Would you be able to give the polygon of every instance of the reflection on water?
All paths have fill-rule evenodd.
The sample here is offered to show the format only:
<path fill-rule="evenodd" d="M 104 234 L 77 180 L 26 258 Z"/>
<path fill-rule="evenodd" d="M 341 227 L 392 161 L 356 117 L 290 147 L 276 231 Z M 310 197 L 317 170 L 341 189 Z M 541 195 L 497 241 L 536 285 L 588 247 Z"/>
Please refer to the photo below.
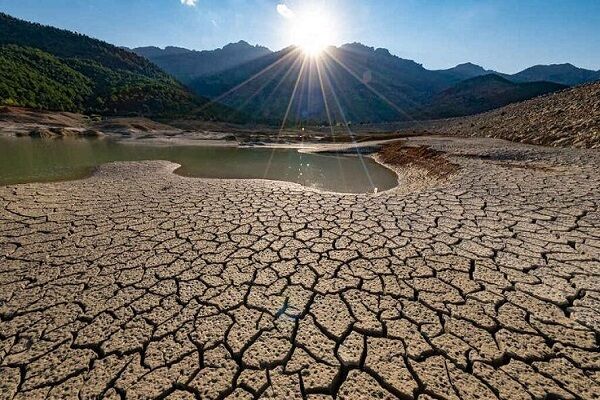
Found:
<path fill-rule="evenodd" d="M 187 146 L 161 146 L 119 143 L 111 140 L 95 139 L 41 139 L 0 137 L 0 184 L 78 179 L 87 176 L 95 166 L 112 161 L 167 160 L 183 165 L 176 172 L 180 175 L 209 178 L 260 178 L 300 183 L 305 186 L 336 192 L 373 192 L 375 187 L 380 191 L 389 189 L 397 185 L 396 174 L 367 157 L 321 155 L 301 153 L 293 149 L 246 148 Z"/>

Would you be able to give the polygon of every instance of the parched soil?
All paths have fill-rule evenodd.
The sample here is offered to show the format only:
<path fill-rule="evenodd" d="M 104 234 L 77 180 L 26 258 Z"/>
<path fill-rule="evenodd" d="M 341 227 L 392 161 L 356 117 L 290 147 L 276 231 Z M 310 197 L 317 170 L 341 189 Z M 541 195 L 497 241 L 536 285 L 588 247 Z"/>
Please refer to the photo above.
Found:
<path fill-rule="evenodd" d="M 404 141 L 397 141 L 384 145 L 379 152 L 379 159 L 384 163 L 396 167 L 415 167 L 420 168 L 428 172 L 428 174 L 438 177 L 444 177 L 459 171 L 459 165 L 449 161 L 444 152 L 432 149 L 431 147 L 426 145 L 412 146 L 407 146 Z"/>
<path fill-rule="evenodd" d="M 193 179 L 172 174 L 177 165 L 162 161 L 106 164 L 87 180 L 0 187 L 0 399 L 373 399 L 598 399 L 600 380 L 600 155 L 593 151 L 541 148 L 485 139 L 419 139 L 411 140 L 407 168 L 414 168 L 414 151 L 436 160 L 442 156 L 461 166 L 452 177 L 410 192 L 390 191 L 378 194 L 344 195 L 316 191 L 283 182 Z M 505 164 L 545 166 L 549 169 L 507 168 Z"/>

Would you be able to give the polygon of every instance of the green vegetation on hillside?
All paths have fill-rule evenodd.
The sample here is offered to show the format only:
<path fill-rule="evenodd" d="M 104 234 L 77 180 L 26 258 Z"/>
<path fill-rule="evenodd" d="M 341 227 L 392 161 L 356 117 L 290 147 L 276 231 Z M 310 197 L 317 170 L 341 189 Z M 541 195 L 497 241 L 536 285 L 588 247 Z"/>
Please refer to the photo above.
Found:
<path fill-rule="evenodd" d="M 66 111 L 83 111 L 85 102 L 92 94 L 92 81 L 82 74 L 67 66 L 57 58 L 40 50 L 12 45 L 0 46 L 0 98 L 3 104 Z"/>
<path fill-rule="evenodd" d="M 15 44 L 20 46 L 37 48 L 63 59 L 72 58 L 92 60 L 105 67 L 116 70 L 124 70 L 141 74 L 148 77 L 165 78 L 165 74 L 157 67 L 145 59 L 133 53 L 126 50 L 87 36 L 69 31 L 17 19 L 6 14 L 0 13 L 0 44 Z"/>
<path fill-rule="evenodd" d="M 224 107 L 217 105 L 206 106 L 207 100 L 194 95 L 173 78 L 145 59 L 125 50 L 83 35 L 23 21 L 0 13 L 0 104 L 13 105 L 42 109 L 115 115 L 192 116 L 208 119 L 236 120 L 239 116 Z"/>

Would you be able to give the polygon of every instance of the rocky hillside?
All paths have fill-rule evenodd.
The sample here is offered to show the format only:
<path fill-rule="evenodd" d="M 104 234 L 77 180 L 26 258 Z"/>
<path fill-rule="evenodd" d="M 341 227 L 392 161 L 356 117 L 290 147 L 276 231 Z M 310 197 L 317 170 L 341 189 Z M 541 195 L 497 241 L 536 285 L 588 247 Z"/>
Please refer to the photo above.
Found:
<path fill-rule="evenodd" d="M 433 121 L 420 125 L 424 129 L 445 135 L 491 137 L 532 144 L 562 147 L 600 148 L 600 82 L 595 82 L 511 105 L 489 112 L 469 117 L 444 120 Z"/>

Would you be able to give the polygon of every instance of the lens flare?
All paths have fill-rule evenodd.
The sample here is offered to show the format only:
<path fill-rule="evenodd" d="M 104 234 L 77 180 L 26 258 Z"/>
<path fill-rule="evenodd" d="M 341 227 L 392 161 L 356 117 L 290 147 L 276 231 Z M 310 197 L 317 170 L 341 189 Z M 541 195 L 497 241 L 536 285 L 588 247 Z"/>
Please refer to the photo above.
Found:
<path fill-rule="evenodd" d="M 317 9 L 298 12 L 291 20 L 291 30 L 292 42 L 297 46 L 301 48 L 306 55 L 313 57 L 317 57 L 329 46 L 333 45 L 335 38 L 334 20 L 323 10 Z"/>

